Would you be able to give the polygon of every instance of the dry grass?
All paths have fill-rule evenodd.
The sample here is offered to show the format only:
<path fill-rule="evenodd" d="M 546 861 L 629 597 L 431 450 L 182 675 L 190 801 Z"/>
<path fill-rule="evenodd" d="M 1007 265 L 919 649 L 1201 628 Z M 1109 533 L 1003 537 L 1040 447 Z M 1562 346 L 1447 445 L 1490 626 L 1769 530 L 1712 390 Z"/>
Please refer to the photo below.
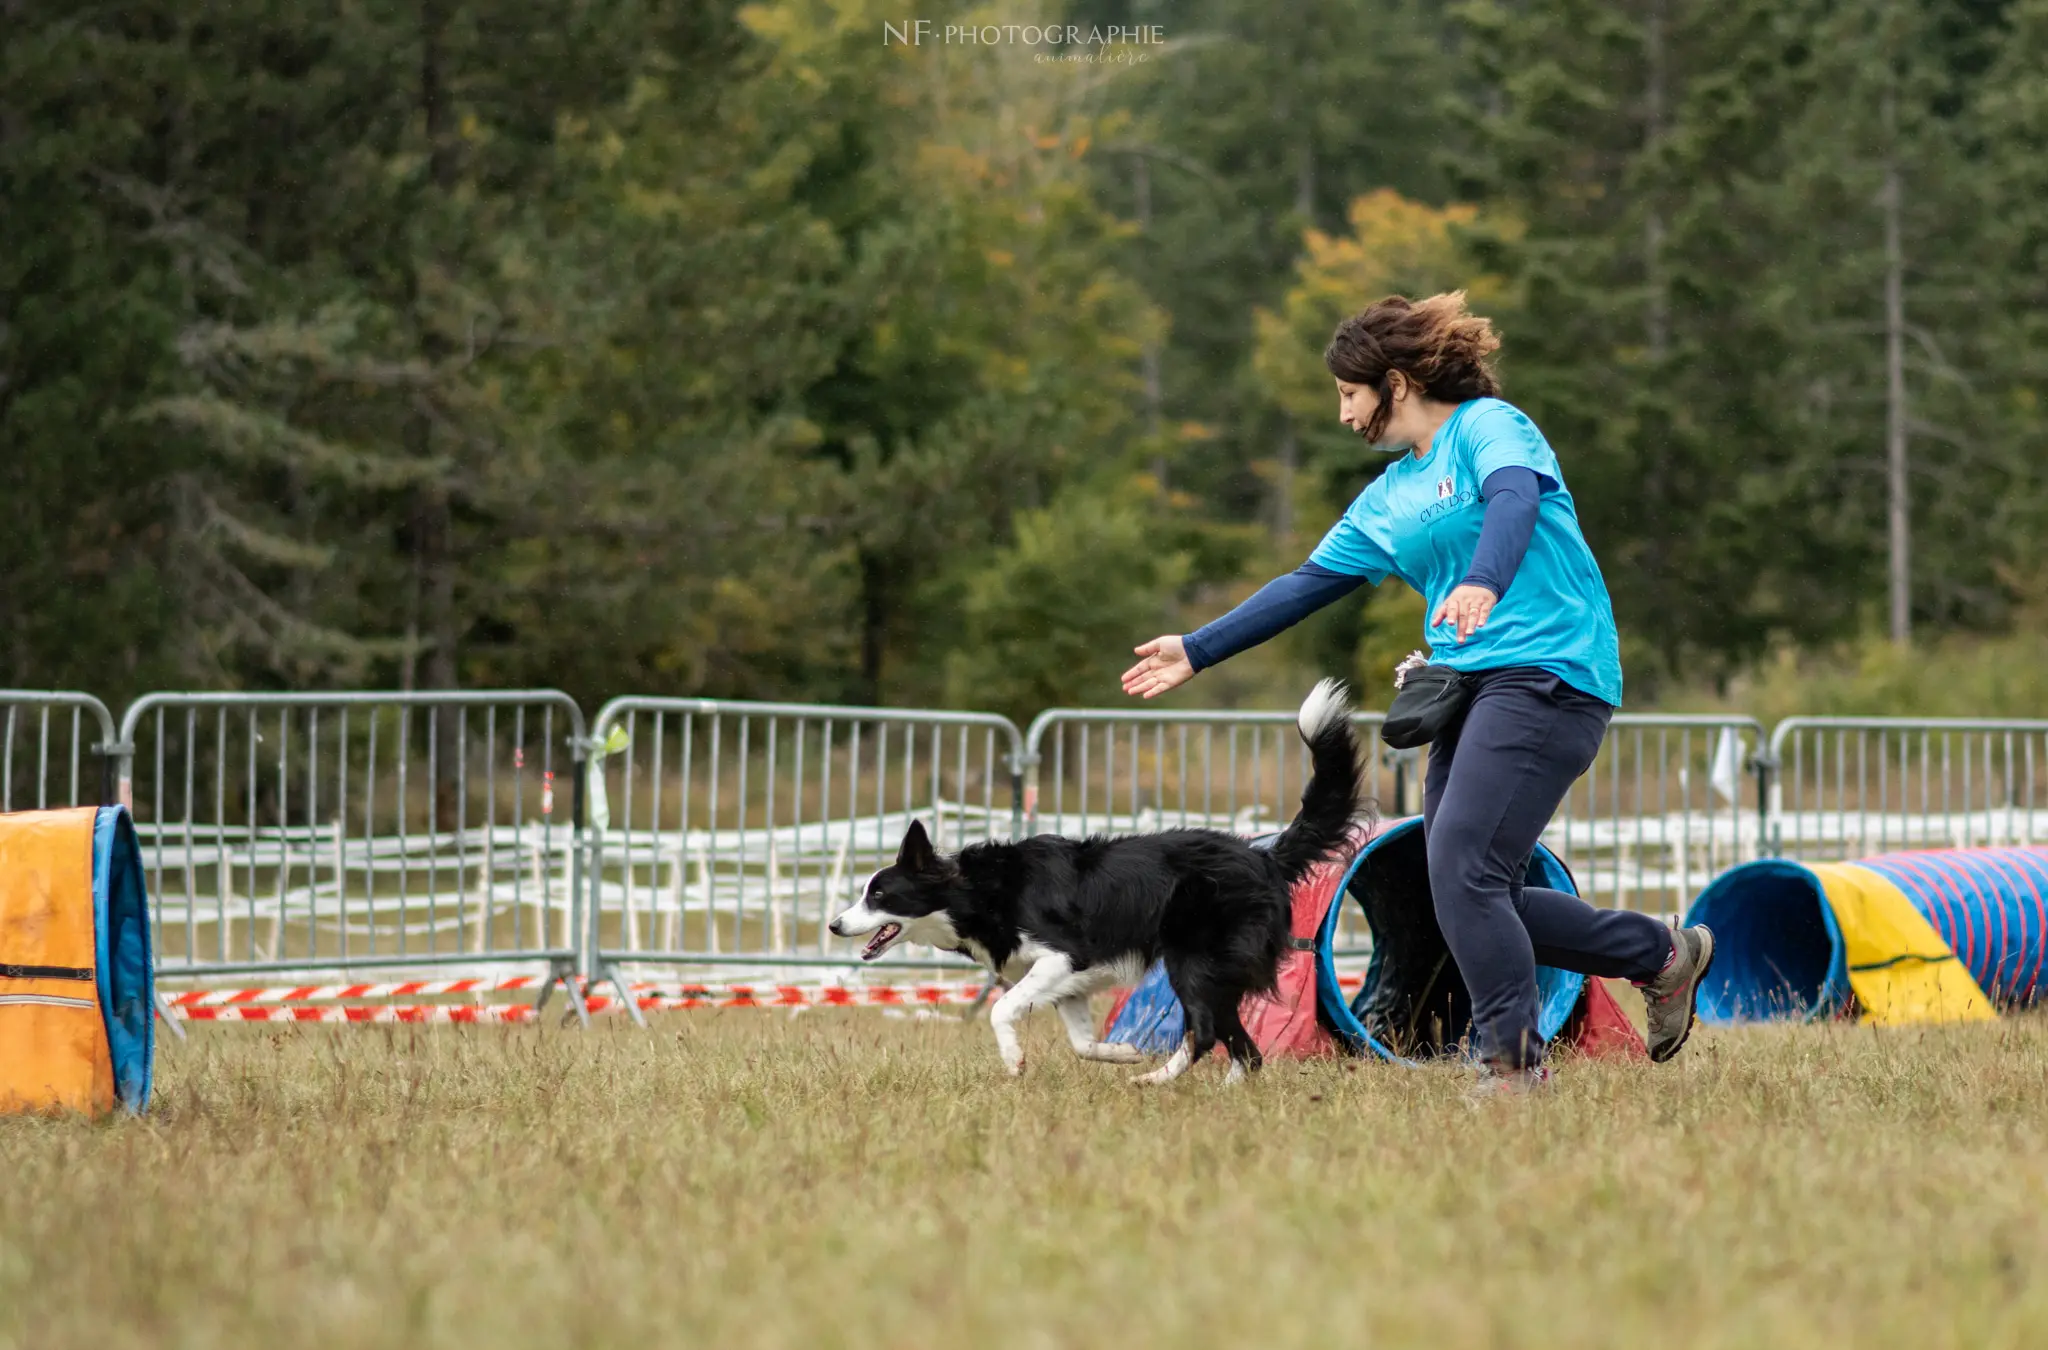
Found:
<path fill-rule="evenodd" d="M 1455 1073 L 1339 1063 L 1277 1065 L 1247 1089 L 1224 1089 L 1213 1069 L 1159 1093 L 1125 1087 L 1121 1071 L 1068 1058 L 1049 1017 L 1029 1026 L 1033 1072 L 1019 1083 L 1000 1077 L 984 1025 L 848 1014 L 743 1013 L 677 1015 L 654 1029 L 202 1029 L 163 1055 L 159 1107 L 146 1122 L 0 1120 L 0 1347 L 250 1346 L 962 1346 L 966 1345 L 2029 1346 L 2048 1328 L 2048 1023 L 2034 1019 L 1926 1033 L 1795 1027 L 1705 1036 L 1671 1067 L 1570 1065 L 1548 1097 L 1465 1108 Z"/>

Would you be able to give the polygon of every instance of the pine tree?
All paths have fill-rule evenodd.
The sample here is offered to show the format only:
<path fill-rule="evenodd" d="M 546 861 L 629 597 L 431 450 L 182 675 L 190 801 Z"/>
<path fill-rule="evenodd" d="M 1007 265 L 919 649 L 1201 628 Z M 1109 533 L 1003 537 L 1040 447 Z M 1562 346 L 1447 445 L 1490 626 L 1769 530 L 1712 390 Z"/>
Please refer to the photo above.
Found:
<path fill-rule="evenodd" d="M 86 687 L 110 697 L 175 679 L 175 667 L 164 657 L 175 630 L 175 603 L 161 585 L 162 543 L 153 474 L 174 452 L 119 414 L 127 396 L 176 377 L 171 342 L 179 321 L 181 279 L 161 255 L 131 246 L 150 224 L 122 190 L 131 167 L 147 155 L 150 89 L 143 75 L 170 63 L 167 45 L 101 12 L 82 16 L 70 5 L 7 0 L 0 9 L 0 302 L 0 493 L 9 524 L 0 534 L 0 683 Z"/>
<path fill-rule="evenodd" d="M 1946 625 L 1996 621 L 2010 601 L 1997 573 L 2010 554 L 2002 530 L 1986 528 L 2021 483 L 2022 459 L 1999 434 L 1996 407 L 1980 387 L 1987 354 L 1982 316 L 2005 309 L 2008 285 L 1977 244 L 1989 220 L 1981 156 L 1970 148 L 1987 21 L 1969 5 L 1929 0 L 1861 0 L 1810 9 L 1808 59 L 1798 73 L 1804 108 L 1784 126 L 1786 173 L 1766 198 L 1785 245 L 1769 263 L 1774 318 L 1792 338 L 1784 388 L 1802 475 L 1832 492 L 1842 565 L 1825 578 L 1835 591 L 1880 614 L 1894 642 L 1906 642 L 1916 618 Z"/>
<path fill-rule="evenodd" d="M 1970 52 L 1989 50 L 1964 123 L 1975 191 L 1964 199 L 1978 228 L 1968 257 L 1979 279 L 1975 288 L 1941 297 L 1942 312 L 1954 316 L 1946 326 L 1971 339 L 1959 356 L 1971 379 L 1966 389 L 1977 446 L 1995 447 L 1999 468 L 1986 480 L 1976 515 L 1961 528 L 2000 543 L 1993 566 L 2002 590 L 2020 603 L 2038 601 L 2048 577 L 2048 464 L 2048 258 L 2048 85 L 2040 76 L 2048 57 L 2048 5 L 2039 0 L 2015 0 L 2000 25 L 1981 24 L 1978 31 L 1997 38 L 1972 44 Z M 1937 453 L 1948 453 L 1946 441 L 1936 442 Z"/>
<path fill-rule="evenodd" d="M 1146 454 L 1136 409 L 1142 351 L 1158 320 L 1114 264 L 1124 228 L 1093 202 L 1087 168 L 1103 139 L 1096 85 L 1087 72 L 1038 61 L 1022 47 L 888 47 L 879 41 L 884 12 L 859 0 L 757 7 L 748 21 L 766 49 L 761 78 L 808 127 L 802 199 L 832 230 L 845 260 L 832 278 L 858 320 L 832 353 L 829 367 L 794 397 L 817 438 L 805 469 L 831 501 L 838 524 L 827 536 L 852 558 L 857 666 L 843 692 L 862 699 L 936 700 L 946 693 L 948 648 L 959 642 L 964 613 L 972 607 L 984 632 L 1014 631 L 999 606 L 1029 604 L 978 580 L 1012 536 L 1013 516 L 1050 506 L 1076 485 L 1121 494 Z M 1095 573 L 1095 585 L 1144 585 L 1151 605 L 1164 608 L 1161 586 Z"/>
<path fill-rule="evenodd" d="M 1456 154 L 1459 139 L 1441 112 L 1461 86 L 1446 27 L 1435 7 L 1394 0 L 1325 0 L 1281 6 L 1225 0 L 1186 5 L 1130 0 L 1125 4 L 1077 6 L 1089 18 L 1162 25 L 1170 42 L 1161 57 L 1117 80 L 1108 92 L 1132 119 L 1097 158 L 1103 200 L 1126 218 L 1146 222 L 1130 245 L 1132 274 L 1168 316 L 1169 336 L 1157 356 L 1157 398 L 1163 426 L 1190 424 L 1199 433 L 1165 443 L 1171 485 L 1224 520 L 1261 520 L 1273 534 L 1289 535 L 1302 448 L 1294 421 L 1276 415 L 1252 371 L 1253 312 L 1284 292 L 1306 228 L 1340 229 L 1353 198 L 1383 187 L 1429 203 L 1444 200 L 1443 160 Z M 1245 552 L 1225 548 L 1215 555 L 1241 566 Z"/>
<path fill-rule="evenodd" d="M 1705 653 L 1739 659 L 1785 622 L 1821 636 L 1854 611 L 1828 597 L 1823 579 L 1835 556 L 1801 549 L 1816 532 L 1800 527 L 1818 480 L 1790 472 L 1793 455 L 1781 438 L 1775 374 L 1786 360 L 1787 334 L 1757 294 L 1781 224 L 1757 198 L 1782 172 L 1781 124 L 1796 105 L 1802 39 L 1795 17 L 1773 7 L 1638 0 L 1625 6 L 1581 2 L 1518 8 L 1486 0 L 1460 7 L 1475 57 L 1493 91 L 1474 129 L 1480 146 L 1465 186 L 1513 229 L 1476 242 L 1479 260 L 1509 277 L 1518 294 L 1502 362 L 1508 397 L 1529 410 L 1560 453 L 1620 617 L 1635 689 Z"/>

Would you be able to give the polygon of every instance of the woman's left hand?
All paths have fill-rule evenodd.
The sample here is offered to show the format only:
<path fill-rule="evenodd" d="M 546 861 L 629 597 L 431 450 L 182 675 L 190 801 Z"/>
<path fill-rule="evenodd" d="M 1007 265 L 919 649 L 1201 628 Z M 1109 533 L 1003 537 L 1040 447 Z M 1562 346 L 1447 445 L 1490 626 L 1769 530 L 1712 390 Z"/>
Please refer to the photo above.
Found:
<path fill-rule="evenodd" d="M 1434 628 L 1447 622 L 1456 623 L 1456 640 L 1461 644 L 1475 631 L 1484 625 L 1498 599 L 1493 591 L 1481 585 L 1467 584 L 1456 587 L 1439 607 L 1429 626 Z"/>

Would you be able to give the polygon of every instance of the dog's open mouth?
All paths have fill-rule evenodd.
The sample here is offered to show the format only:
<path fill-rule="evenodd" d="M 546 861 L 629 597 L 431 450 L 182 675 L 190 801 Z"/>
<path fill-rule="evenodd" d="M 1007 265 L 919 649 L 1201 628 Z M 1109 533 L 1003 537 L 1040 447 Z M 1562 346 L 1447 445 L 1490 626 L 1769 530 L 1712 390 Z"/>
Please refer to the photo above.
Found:
<path fill-rule="evenodd" d="M 903 925 L 891 921 L 878 929 L 865 946 L 862 953 L 862 960 L 872 960 L 881 954 L 903 931 Z"/>

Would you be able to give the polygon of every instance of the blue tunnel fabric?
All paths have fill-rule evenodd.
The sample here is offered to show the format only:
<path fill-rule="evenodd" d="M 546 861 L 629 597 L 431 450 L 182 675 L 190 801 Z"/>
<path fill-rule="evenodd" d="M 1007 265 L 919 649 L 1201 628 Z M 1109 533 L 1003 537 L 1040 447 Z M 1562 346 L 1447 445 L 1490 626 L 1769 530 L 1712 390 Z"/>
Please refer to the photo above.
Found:
<path fill-rule="evenodd" d="M 101 807 L 94 823 L 92 872 L 97 990 L 109 1041 L 117 1101 L 130 1112 L 141 1113 L 147 1106 L 152 1088 L 154 1044 L 154 968 L 144 866 L 132 821 L 125 807 Z"/>
<path fill-rule="evenodd" d="M 1715 935 L 1715 955 L 1707 977 L 1698 988 L 1698 1014 L 1704 1022 L 1716 1024 L 1787 1018 L 1830 1017 L 1848 1005 L 1851 993 L 1843 940 L 1819 877 L 1803 864 L 1773 858 L 1735 867 L 1711 882 L 1687 909 L 1685 925 L 1706 925 Z"/>
<path fill-rule="evenodd" d="M 1158 1054 L 1168 1053 L 1179 1046 L 1186 1032 L 1183 1010 L 1166 977 L 1163 962 L 1154 962 L 1134 990 L 1104 1038 L 1110 1041 L 1130 1044 L 1147 1053 Z"/>
<path fill-rule="evenodd" d="M 1708 886 L 1688 909 L 1686 923 L 1707 923 L 1718 938 L 1715 963 L 1699 994 L 1702 1020 L 1720 1023 L 1791 1016 L 1824 1017 L 1844 1013 L 1852 1002 L 1845 943 L 1820 875 L 1800 863 L 1767 860 L 1735 867 Z M 2037 846 L 1904 852 L 1857 860 L 1852 864 L 1890 882 L 1948 945 L 1994 1005 L 2011 1008 L 2035 1004 L 2048 971 L 2048 850 Z"/>

